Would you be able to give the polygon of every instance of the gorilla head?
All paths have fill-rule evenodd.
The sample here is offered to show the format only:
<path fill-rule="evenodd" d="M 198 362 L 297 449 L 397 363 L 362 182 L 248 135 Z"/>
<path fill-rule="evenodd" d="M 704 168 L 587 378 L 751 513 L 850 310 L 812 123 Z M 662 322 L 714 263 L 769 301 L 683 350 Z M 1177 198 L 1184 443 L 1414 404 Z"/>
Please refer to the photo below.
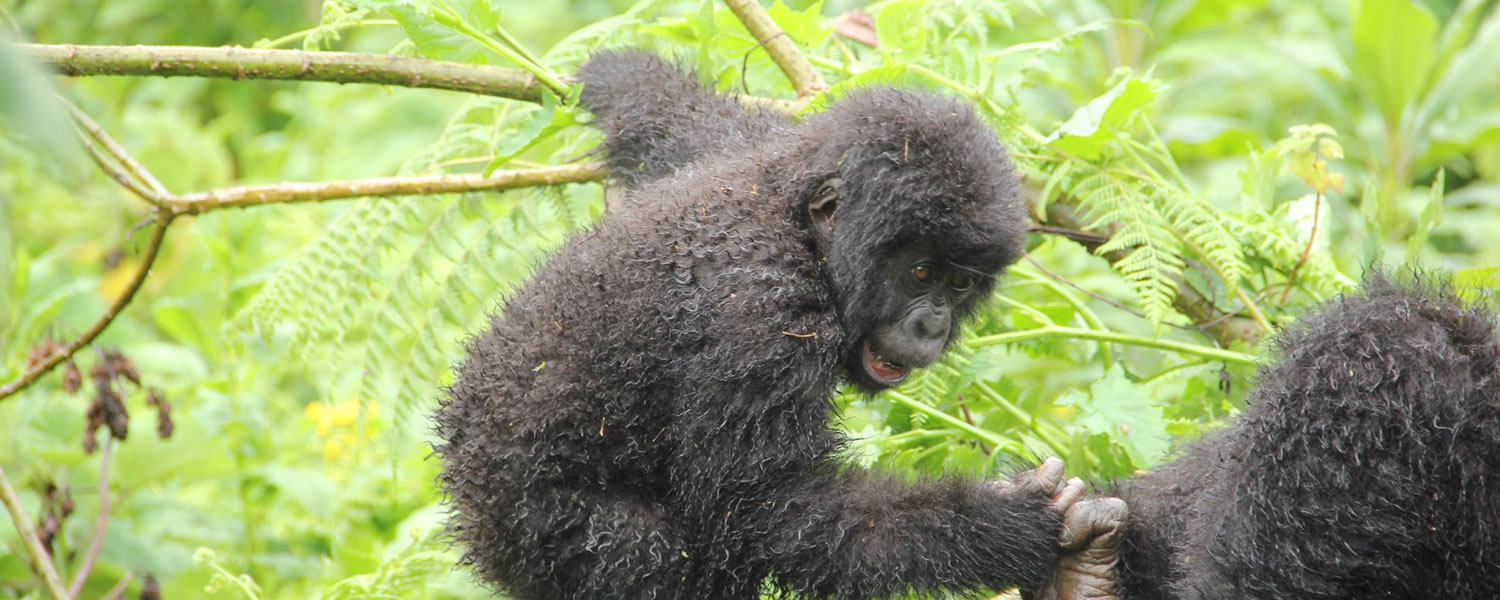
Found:
<path fill-rule="evenodd" d="M 961 322 L 988 299 L 996 276 L 1019 257 L 1027 223 L 1014 172 L 1003 148 L 971 109 L 942 97 L 891 90 L 853 95 L 806 122 L 802 141 L 818 146 L 792 154 L 812 157 L 793 177 L 806 197 L 806 217 L 825 261 L 847 336 L 842 355 L 849 379 L 868 392 L 900 384 L 913 368 L 932 364 L 956 335 Z"/>

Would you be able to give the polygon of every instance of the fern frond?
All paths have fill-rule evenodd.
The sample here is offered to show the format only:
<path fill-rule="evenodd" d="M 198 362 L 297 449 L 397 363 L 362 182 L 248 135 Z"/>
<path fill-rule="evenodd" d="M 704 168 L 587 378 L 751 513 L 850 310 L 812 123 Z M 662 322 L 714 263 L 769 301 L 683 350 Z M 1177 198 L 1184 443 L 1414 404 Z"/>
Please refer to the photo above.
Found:
<path fill-rule="evenodd" d="M 1199 197 L 1174 186 L 1160 186 L 1155 188 L 1157 203 L 1162 214 L 1180 238 L 1190 244 L 1211 267 L 1223 278 L 1228 294 L 1233 295 L 1248 269 L 1240 243 L 1229 229 L 1226 223 L 1228 216 Z"/>
<path fill-rule="evenodd" d="M 1170 315 L 1179 279 L 1185 267 L 1180 242 L 1150 196 L 1129 182 L 1101 171 L 1086 177 L 1072 187 L 1070 193 L 1079 200 L 1082 212 L 1090 220 L 1089 229 L 1098 228 L 1105 224 L 1114 227 L 1109 241 L 1095 250 L 1096 254 L 1103 255 L 1118 251 L 1128 252 L 1112 265 L 1127 281 L 1141 303 L 1142 311 L 1153 324 L 1160 323 Z"/>

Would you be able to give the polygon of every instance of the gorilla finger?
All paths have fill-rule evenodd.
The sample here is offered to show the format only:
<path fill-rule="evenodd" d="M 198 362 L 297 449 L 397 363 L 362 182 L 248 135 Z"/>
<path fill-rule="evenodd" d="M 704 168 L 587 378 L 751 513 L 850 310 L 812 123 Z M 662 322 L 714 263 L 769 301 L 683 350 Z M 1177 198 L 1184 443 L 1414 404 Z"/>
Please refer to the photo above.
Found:
<path fill-rule="evenodd" d="M 1099 497 L 1079 501 L 1064 513 L 1063 524 L 1059 540 L 1059 546 L 1065 549 L 1078 549 L 1093 545 L 1101 546 L 1106 550 L 1112 551 L 1118 549 L 1121 536 L 1116 535 L 1124 526 L 1129 513 L 1127 503 L 1122 499 L 1110 497 Z"/>
<path fill-rule="evenodd" d="M 1045 493 L 1049 496 L 1056 496 L 1061 490 L 1065 482 L 1063 461 L 1055 457 L 1050 457 L 1030 473 L 1030 479 L 1017 479 L 1020 485 L 1031 491 Z"/>
<path fill-rule="evenodd" d="M 1071 478 L 1064 482 L 1053 496 L 1051 508 L 1058 513 L 1064 513 L 1085 495 L 1085 486 L 1083 481 L 1078 478 Z"/>

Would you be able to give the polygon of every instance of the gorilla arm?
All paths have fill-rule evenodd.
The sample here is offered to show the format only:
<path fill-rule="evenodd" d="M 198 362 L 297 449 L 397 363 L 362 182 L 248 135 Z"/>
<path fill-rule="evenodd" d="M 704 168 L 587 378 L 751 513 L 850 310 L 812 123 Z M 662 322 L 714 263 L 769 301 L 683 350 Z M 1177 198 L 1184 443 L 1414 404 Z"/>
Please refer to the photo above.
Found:
<path fill-rule="evenodd" d="M 691 163 L 725 151 L 759 147 L 773 132 L 790 125 L 783 116 L 766 111 L 747 110 L 730 97 L 702 89 L 695 74 L 688 73 L 651 52 L 607 50 L 596 54 L 578 70 L 578 79 L 584 84 L 579 102 L 595 116 L 594 124 L 605 134 L 604 144 L 612 178 L 628 189 L 639 189 L 643 184 L 671 175 Z"/>
<path fill-rule="evenodd" d="M 777 559 L 774 572 L 784 585 L 816 597 L 863 598 L 888 596 L 911 590 L 1000 589 L 1016 585 L 1033 590 L 1042 582 L 1054 560 L 1060 513 L 1082 494 L 1081 482 L 1064 480 L 1061 460 L 1050 459 L 1035 471 L 1022 474 L 1014 485 L 975 482 L 954 478 L 905 482 L 867 472 L 824 466 L 793 486 L 782 503 L 785 509 L 772 543 Z"/>

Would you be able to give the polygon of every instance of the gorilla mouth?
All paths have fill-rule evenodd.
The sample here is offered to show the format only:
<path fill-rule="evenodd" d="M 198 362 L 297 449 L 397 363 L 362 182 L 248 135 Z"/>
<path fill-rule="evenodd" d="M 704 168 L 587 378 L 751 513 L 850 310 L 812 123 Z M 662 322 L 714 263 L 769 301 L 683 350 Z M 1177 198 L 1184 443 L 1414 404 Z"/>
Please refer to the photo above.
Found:
<path fill-rule="evenodd" d="M 868 340 L 863 343 L 863 365 L 866 372 L 874 381 L 886 386 L 894 386 L 902 382 L 910 373 L 910 368 L 885 358 L 875 351 L 874 347 Z"/>

